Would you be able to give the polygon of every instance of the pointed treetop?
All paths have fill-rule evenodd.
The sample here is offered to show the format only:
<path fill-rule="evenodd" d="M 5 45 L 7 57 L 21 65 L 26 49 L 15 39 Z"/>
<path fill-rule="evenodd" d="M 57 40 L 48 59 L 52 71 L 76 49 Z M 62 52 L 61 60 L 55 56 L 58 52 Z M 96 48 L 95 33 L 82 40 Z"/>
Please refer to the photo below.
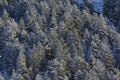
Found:
<path fill-rule="evenodd" d="M 1 17 L 0 18 L 0 26 L 1 28 L 4 24 L 4 23 Z"/>
<path fill-rule="evenodd" d="M 1 73 L 0 74 L 0 80 L 5 80 Z"/>
<path fill-rule="evenodd" d="M 39 75 L 41 74 L 37 74 L 35 80 L 42 80 L 41 76 Z"/>
<path fill-rule="evenodd" d="M 4 9 L 3 14 L 3 19 L 5 20 L 9 19 L 9 15 L 6 9 Z"/>
<path fill-rule="evenodd" d="M 17 80 L 26 80 L 24 78 L 21 74 L 17 74 L 16 78 L 14 79 Z"/>
<path fill-rule="evenodd" d="M 17 58 L 17 64 L 16 64 L 19 70 L 20 69 L 26 69 L 26 57 L 23 50 L 20 50 L 19 55 Z"/>

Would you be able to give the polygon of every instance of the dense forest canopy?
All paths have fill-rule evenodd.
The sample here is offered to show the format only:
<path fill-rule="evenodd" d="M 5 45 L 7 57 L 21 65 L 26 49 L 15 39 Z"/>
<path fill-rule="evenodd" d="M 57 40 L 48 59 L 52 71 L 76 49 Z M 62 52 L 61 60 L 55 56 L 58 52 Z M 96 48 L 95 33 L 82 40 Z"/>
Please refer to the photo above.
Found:
<path fill-rule="evenodd" d="M 0 80 L 120 80 L 120 46 L 119 21 L 120 15 L 119 0 L 115 1 L 116 0 L 102 0 L 103 3 L 101 8 L 102 12 L 96 11 L 95 4 L 92 0 L 35 0 L 0 0 Z"/>

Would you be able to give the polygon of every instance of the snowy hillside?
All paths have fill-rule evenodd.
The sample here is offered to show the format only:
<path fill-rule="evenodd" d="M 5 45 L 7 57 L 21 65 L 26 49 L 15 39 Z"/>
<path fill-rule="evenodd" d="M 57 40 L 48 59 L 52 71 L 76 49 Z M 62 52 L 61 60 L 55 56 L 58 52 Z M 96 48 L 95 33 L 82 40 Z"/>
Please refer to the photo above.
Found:
<path fill-rule="evenodd" d="M 84 0 L 79 0 L 80 5 L 81 4 L 84 4 Z"/>
<path fill-rule="evenodd" d="M 89 1 L 85 0 L 87 1 L 83 0 L 78 0 L 79 4 L 81 5 L 85 5 L 86 3 L 84 2 L 88 2 L 91 3 L 92 2 L 94 6 L 94 11 L 98 12 L 99 13 L 103 13 L 103 0 L 90 0 L 92 1 L 88 0 Z"/>
<path fill-rule="evenodd" d="M 120 0 L 104 0 L 104 12 L 103 9 L 103 4 L 102 0 L 0 0 L 0 80 L 120 80 L 120 35 L 115 29 L 113 24 L 111 28 L 110 25 L 113 23 L 120 27 L 120 13 Z M 112 23 L 108 25 L 109 19 Z M 103 13 L 100 16 L 99 13 Z"/>
<path fill-rule="evenodd" d="M 93 0 L 94 6 L 94 10 L 97 12 L 102 13 L 103 11 L 103 1 L 101 0 Z"/>

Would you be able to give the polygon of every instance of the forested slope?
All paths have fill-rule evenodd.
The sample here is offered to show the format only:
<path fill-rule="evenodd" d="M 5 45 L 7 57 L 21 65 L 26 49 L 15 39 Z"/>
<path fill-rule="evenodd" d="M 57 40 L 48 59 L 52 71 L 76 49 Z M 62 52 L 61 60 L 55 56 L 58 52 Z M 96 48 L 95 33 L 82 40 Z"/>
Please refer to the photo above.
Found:
<path fill-rule="evenodd" d="M 84 5 L 79 4 L 76 0 L 0 0 L 0 72 L 1 72 L 0 76 L 0 80 L 119 80 L 120 78 L 120 40 L 120 36 L 118 32 L 116 32 L 115 28 L 108 25 L 108 19 L 101 14 L 95 13 L 93 9 L 93 4 L 88 0 L 84 0 L 86 1 Z"/>

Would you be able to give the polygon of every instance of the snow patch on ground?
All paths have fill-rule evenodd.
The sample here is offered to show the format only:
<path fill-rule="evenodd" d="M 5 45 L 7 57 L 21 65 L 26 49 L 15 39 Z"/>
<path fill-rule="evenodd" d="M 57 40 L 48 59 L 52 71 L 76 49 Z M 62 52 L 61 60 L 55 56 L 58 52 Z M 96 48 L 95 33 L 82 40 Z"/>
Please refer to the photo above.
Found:
<path fill-rule="evenodd" d="M 103 0 L 91 0 L 93 1 L 94 9 L 95 11 L 102 14 L 103 12 Z M 85 5 L 85 0 L 78 0 L 79 4 L 81 5 Z"/>
<path fill-rule="evenodd" d="M 84 4 L 84 0 L 79 0 L 79 4 Z"/>
<path fill-rule="evenodd" d="M 99 13 L 103 13 L 103 0 L 93 0 L 94 6 L 94 10 Z"/>

